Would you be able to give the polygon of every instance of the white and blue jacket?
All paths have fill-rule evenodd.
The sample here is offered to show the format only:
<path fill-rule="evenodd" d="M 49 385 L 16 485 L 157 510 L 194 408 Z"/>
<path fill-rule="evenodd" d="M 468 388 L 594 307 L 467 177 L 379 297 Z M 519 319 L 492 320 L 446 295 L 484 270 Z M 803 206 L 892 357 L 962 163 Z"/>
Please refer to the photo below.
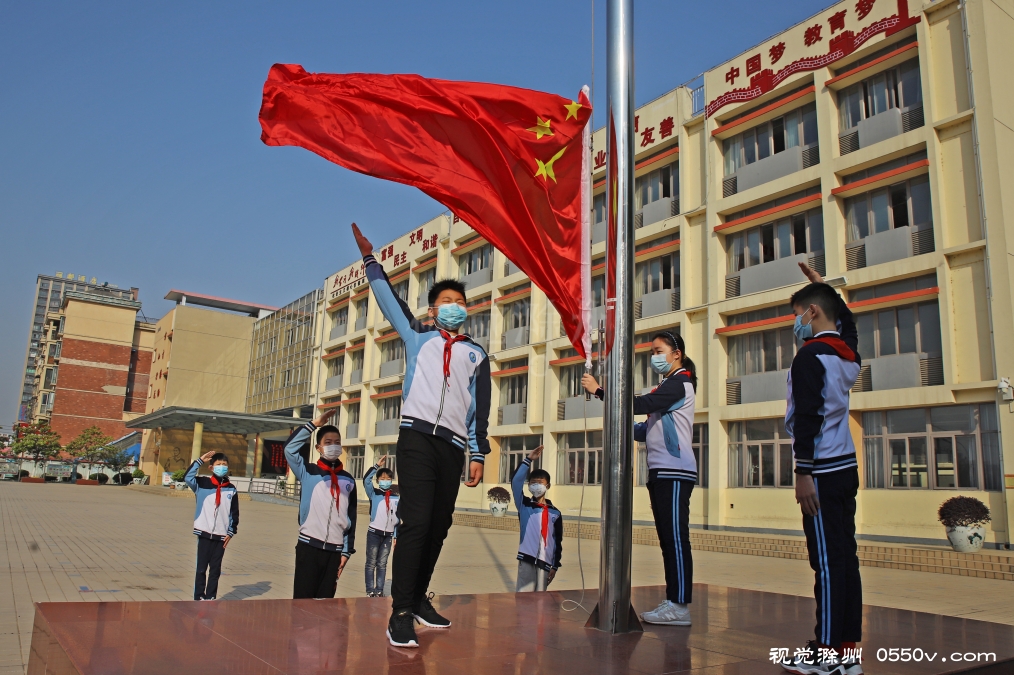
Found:
<path fill-rule="evenodd" d="M 695 408 L 695 391 L 688 371 L 681 368 L 661 381 L 649 394 L 634 397 L 633 408 L 634 415 L 648 415 L 647 421 L 634 425 L 634 440 L 645 443 L 647 452 L 648 480 L 684 480 L 696 482 L 698 475 L 697 461 L 693 451 L 692 443 Z M 601 399 L 604 393 L 601 387 L 595 395 Z"/>
<path fill-rule="evenodd" d="M 316 464 L 307 465 L 299 451 L 308 446 L 316 427 L 311 422 L 298 429 L 289 437 L 284 451 L 288 465 L 301 485 L 301 492 L 298 521 L 300 526 L 298 540 L 311 546 L 329 551 L 340 551 L 344 557 L 351 556 L 354 552 L 357 495 L 355 481 L 351 475 L 343 470 L 337 471 L 338 491 L 338 501 L 337 508 L 331 492 L 331 475 Z"/>
<path fill-rule="evenodd" d="M 787 405 L 784 428 L 793 439 L 793 450 L 796 474 L 816 475 L 848 469 L 857 469 L 856 451 L 849 428 L 849 394 L 861 370 L 861 358 L 858 352 L 858 334 L 852 313 L 839 295 L 838 318 L 838 331 L 826 331 L 806 340 L 793 359 L 788 376 Z"/>
<path fill-rule="evenodd" d="M 397 528 L 400 521 L 398 514 L 399 496 L 392 494 L 385 500 L 385 492 L 375 488 L 373 479 L 379 469 L 379 465 L 374 465 L 366 473 L 363 479 L 364 492 L 370 501 L 370 529 L 383 534 L 393 534 L 393 538 L 397 538 Z M 389 500 L 390 510 L 387 505 Z"/>
<path fill-rule="evenodd" d="M 548 499 L 544 500 L 549 512 L 549 525 L 545 544 L 543 547 L 541 534 L 543 509 L 535 504 L 533 499 L 524 495 L 523 489 L 527 481 L 531 466 L 531 460 L 526 457 L 516 471 L 511 482 L 514 499 L 520 522 L 520 543 L 517 559 L 533 564 L 545 570 L 558 569 L 561 565 L 563 537 L 563 523 L 562 514 Z"/>
<path fill-rule="evenodd" d="M 438 327 L 424 325 L 416 319 L 409 308 L 393 291 L 383 268 L 371 254 L 364 257 L 366 274 L 381 311 L 394 327 L 405 344 L 406 368 L 402 392 L 401 427 L 442 438 L 467 451 L 470 461 L 482 463 L 490 450 L 487 434 L 491 389 L 490 366 L 485 351 L 469 339 L 452 346 L 449 378 L 444 378 L 444 340 Z"/>
<path fill-rule="evenodd" d="M 208 539 L 223 540 L 236 534 L 238 529 L 239 516 L 238 491 L 231 482 L 221 486 L 221 503 L 216 505 L 216 487 L 209 476 L 198 476 L 198 470 L 204 463 L 201 459 L 197 459 L 188 468 L 184 480 L 196 495 L 196 507 L 193 534 Z"/>

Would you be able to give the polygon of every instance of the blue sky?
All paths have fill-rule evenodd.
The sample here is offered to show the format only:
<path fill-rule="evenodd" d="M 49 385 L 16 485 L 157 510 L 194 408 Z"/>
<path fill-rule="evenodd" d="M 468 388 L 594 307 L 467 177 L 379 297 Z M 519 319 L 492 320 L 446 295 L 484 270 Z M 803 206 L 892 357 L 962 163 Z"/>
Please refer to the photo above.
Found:
<path fill-rule="evenodd" d="M 60 270 L 140 289 L 145 314 L 159 318 L 171 305 L 162 298 L 171 287 L 280 306 L 321 284 L 325 276 L 352 261 L 354 246 L 347 224 L 355 219 L 377 243 L 388 240 L 444 210 L 416 190 L 351 173 L 298 148 L 269 148 L 260 143 L 257 116 L 262 85 L 270 64 L 289 61 L 319 72 L 410 72 L 432 77 L 502 83 L 572 96 L 591 79 L 591 1 L 452 2 L 419 2 L 11 3 L 0 23 L 0 58 L 4 91 L 0 101 L 0 241 L 2 248 L 0 311 L 0 428 L 7 428 L 16 415 L 36 275 Z M 657 0 L 635 1 L 636 100 L 646 102 L 828 5 L 826 0 L 788 0 L 777 6 L 739 0 L 685 5 Z M 603 109 L 605 84 L 605 0 L 595 0 L 595 104 Z"/>

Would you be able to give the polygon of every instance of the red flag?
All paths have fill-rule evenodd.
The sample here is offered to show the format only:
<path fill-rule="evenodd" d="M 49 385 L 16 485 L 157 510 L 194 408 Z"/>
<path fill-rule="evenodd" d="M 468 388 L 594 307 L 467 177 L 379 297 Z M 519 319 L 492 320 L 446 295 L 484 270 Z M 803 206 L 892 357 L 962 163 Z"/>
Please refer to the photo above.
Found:
<path fill-rule="evenodd" d="M 568 337 L 582 356 L 590 354 L 590 192 L 588 163 L 590 103 L 584 91 L 574 101 L 551 94 L 500 85 L 427 79 L 416 75 L 309 74 L 299 65 L 273 65 L 264 87 L 260 119 L 264 144 L 300 146 L 353 171 L 415 186 L 450 209 L 526 273 L 560 313 Z"/>

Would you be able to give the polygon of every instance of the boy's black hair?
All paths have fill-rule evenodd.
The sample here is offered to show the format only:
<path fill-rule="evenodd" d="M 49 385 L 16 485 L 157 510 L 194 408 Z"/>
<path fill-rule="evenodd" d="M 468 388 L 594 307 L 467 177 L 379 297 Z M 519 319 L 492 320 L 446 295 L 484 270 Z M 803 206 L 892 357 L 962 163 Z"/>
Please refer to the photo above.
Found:
<path fill-rule="evenodd" d="M 393 480 L 394 476 L 392 470 L 386 467 L 381 467 L 377 472 L 376 476 L 378 480 L 385 475 L 389 476 Z"/>
<path fill-rule="evenodd" d="M 679 334 L 668 331 L 663 331 L 655 334 L 652 338 L 652 342 L 657 339 L 661 340 L 667 344 L 674 350 L 680 351 L 682 355 L 682 367 L 686 369 L 689 373 L 692 386 L 695 392 L 697 388 L 698 380 L 696 365 L 686 353 L 685 344 L 682 338 Z"/>
<path fill-rule="evenodd" d="M 435 282 L 428 292 L 428 305 L 432 307 L 441 293 L 446 290 L 450 290 L 460 293 L 462 297 L 467 299 L 465 285 L 458 280 L 454 279 L 444 279 Z"/>
<path fill-rule="evenodd" d="M 807 308 L 810 304 L 814 304 L 821 308 L 831 321 L 837 321 L 838 317 L 839 296 L 832 286 L 825 283 L 818 282 L 809 284 L 792 295 L 790 301 L 791 306 L 796 307 Z"/>
<path fill-rule="evenodd" d="M 224 461 L 228 464 L 228 458 L 224 453 L 220 452 L 216 452 L 210 459 L 209 464 L 212 465 L 216 462 L 220 461 Z"/>
<path fill-rule="evenodd" d="M 547 483 L 551 484 L 551 477 L 548 471 L 541 469 L 535 469 L 530 472 L 529 477 L 529 482 L 533 479 L 544 479 Z"/>
<path fill-rule="evenodd" d="M 317 443 L 320 444 L 322 440 L 327 433 L 334 433 L 339 435 L 339 439 L 341 437 L 339 429 L 333 425 L 325 425 L 318 430 L 317 437 Z"/>
<path fill-rule="evenodd" d="M 395 484 L 390 487 L 389 490 L 391 494 L 391 496 L 400 496 L 400 493 L 399 486 Z"/>

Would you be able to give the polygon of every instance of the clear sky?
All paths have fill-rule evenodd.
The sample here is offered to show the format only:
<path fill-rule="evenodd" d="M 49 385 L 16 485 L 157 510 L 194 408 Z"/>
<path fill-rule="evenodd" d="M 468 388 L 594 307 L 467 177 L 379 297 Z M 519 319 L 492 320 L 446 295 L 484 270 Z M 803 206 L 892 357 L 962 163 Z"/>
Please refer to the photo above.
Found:
<path fill-rule="evenodd" d="M 0 428 L 8 428 L 16 416 L 36 275 L 60 270 L 139 290 L 146 315 L 158 318 L 172 306 L 161 298 L 172 288 L 281 306 L 323 283 L 324 276 L 353 261 L 355 247 L 347 225 L 355 219 L 378 244 L 443 211 L 443 207 L 412 188 L 357 175 L 298 148 L 269 148 L 260 143 L 257 117 L 263 80 L 273 62 L 299 63 L 312 72 L 409 72 L 431 77 L 502 83 L 572 96 L 592 77 L 592 0 L 270 3 L 254 2 L 34 2 L 6 4 L 0 24 L 0 251 Z M 829 0 L 787 0 L 776 6 L 741 0 L 687 3 L 659 0 L 635 0 L 636 102 L 646 102 L 827 6 Z M 595 0 L 595 104 L 603 110 L 605 83 L 605 0 Z"/>

